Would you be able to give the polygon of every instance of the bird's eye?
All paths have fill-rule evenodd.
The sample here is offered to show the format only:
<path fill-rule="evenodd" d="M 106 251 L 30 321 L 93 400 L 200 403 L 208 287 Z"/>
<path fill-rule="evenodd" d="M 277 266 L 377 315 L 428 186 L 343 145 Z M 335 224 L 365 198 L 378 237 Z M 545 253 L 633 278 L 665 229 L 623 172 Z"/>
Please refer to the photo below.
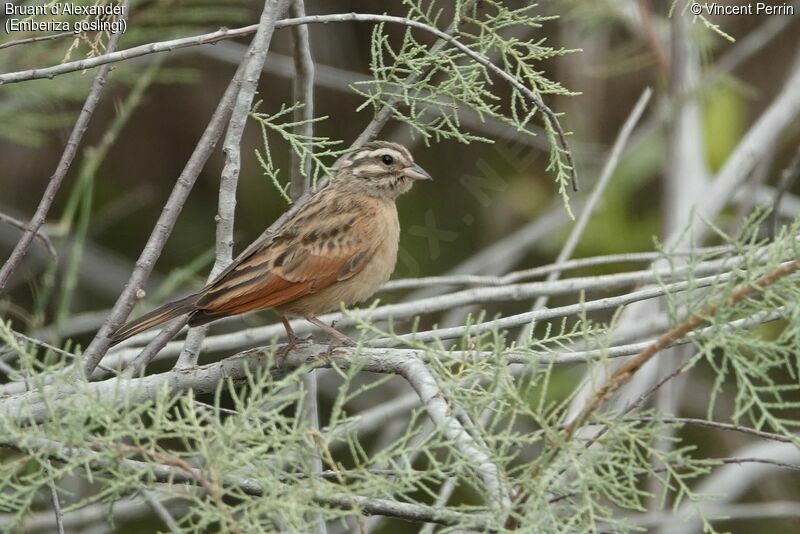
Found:
<path fill-rule="evenodd" d="M 387 154 L 386 154 L 382 156 L 382 162 L 387 165 L 391 165 L 394 161 L 393 157 Z"/>

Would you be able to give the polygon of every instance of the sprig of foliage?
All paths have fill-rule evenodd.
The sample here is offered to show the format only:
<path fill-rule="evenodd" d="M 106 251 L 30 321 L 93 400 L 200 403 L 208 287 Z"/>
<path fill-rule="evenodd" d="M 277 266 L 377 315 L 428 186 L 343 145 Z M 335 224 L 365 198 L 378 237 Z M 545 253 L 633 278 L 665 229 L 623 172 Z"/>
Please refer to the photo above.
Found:
<path fill-rule="evenodd" d="M 512 87 L 508 98 L 501 97 L 492 75 L 487 68 L 455 48 L 445 46 L 435 54 L 430 52 L 429 45 L 407 28 L 398 44 L 387 32 L 383 24 L 377 24 L 372 33 L 370 69 L 374 80 L 352 84 L 353 89 L 365 99 L 358 109 L 371 108 L 375 111 L 390 104 L 393 118 L 404 123 L 427 144 L 453 139 L 463 143 L 494 141 L 463 128 L 461 116 L 466 108 L 484 120 L 490 117 L 512 126 L 523 135 L 537 135 L 530 126 L 539 113 L 533 103 L 517 89 Z M 500 65 L 504 70 L 521 81 L 537 95 L 572 95 L 569 91 L 545 76 L 537 67 L 544 60 L 571 52 L 546 45 L 544 40 L 504 36 L 511 27 L 516 35 L 533 33 L 554 18 L 535 14 L 536 4 L 513 10 L 500 2 L 483 2 L 480 10 L 463 8 L 464 3 L 456 3 L 452 25 L 462 24 L 456 35 L 470 49 Z M 566 152 L 560 147 L 554 125 L 543 114 L 541 120 L 551 145 L 549 171 L 554 173 L 561 194 L 568 207 L 567 188 L 571 181 L 571 166 Z M 438 3 L 425 0 L 406 0 L 408 18 L 434 26 L 441 25 L 444 9 Z M 411 74 L 420 76 L 419 80 L 410 87 L 404 82 Z"/>
<path fill-rule="evenodd" d="M 277 133 L 299 157 L 301 171 L 305 169 L 305 162 L 310 159 L 312 163 L 312 188 L 316 189 L 317 183 L 320 176 L 330 175 L 332 170 L 331 166 L 335 159 L 347 151 L 336 147 L 341 146 L 341 141 L 321 136 L 309 136 L 297 133 L 296 127 L 311 123 L 318 123 L 328 117 L 317 117 L 310 120 L 292 121 L 284 122 L 287 116 L 291 117 L 294 111 L 304 106 L 299 102 L 291 106 L 282 105 L 277 112 L 270 114 L 257 111 L 263 102 L 259 101 L 255 104 L 250 116 L 258 123 L 261 129 L 263 145 L 263 152 L 256 148 L 255 155 L 264 173 L 273 183 L 288 203 L 293 202 L 288 194 L 289 183 L 281 184 L 278 178 L 279 170 L 274 163 L 269 143 L 268 130 Z"/>

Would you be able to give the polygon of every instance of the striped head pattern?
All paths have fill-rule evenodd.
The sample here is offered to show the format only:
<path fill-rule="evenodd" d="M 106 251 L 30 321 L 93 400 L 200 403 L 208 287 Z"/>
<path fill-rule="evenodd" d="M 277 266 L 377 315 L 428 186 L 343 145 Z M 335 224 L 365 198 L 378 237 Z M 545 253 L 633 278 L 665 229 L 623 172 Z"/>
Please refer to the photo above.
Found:
<path fill-rule="evenodd" d="M 415 181 L 422 180 L 430 180 L 431 176 L 423 169 L 415 163 L 409 151 L 402 145 L 385 141 L 374 141 L 364 145 L 347 155 L 340 163 L 334 183 L 338 182 L 340 187 L 378 197 L 387 197 L 393 199 L 409 190 Z"/>

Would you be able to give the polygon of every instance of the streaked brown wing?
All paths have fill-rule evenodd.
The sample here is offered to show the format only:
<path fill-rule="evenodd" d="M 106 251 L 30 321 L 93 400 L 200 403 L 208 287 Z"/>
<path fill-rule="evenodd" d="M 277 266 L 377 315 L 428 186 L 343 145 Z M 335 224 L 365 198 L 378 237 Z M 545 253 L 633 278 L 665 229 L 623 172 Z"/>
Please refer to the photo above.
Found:
<path fill-rule="evenodd" d="M 312 212 L 315 220 L 304 219 L 302 210 L 278 233 L 247 255 L 239 258 L 216 280 L 206 288 L 196 306 L 204 312 L 218 317 L 282 305 L 329 286 L 334 282 L 347 279 L 360 271 L 374 252 L 377 244 L 367 239 L 372 233 L 365 227 L 373 220 L 369 214 L 350 211 L 327 213 Z M 367 206 L 358 206 L 361 211 Z"/>

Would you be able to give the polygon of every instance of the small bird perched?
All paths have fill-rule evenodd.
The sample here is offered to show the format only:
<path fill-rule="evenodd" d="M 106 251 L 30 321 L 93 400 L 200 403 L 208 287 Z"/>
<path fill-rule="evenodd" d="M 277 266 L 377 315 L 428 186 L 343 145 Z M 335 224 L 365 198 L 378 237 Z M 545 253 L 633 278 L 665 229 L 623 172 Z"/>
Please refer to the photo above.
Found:
<path fill-rule="evenodd" d="M 368 298 L 391 276 L 396 264 L 400 229 L 395 202 L 398 196 L 410 190 L 414 181 L 431 179 L 430 175 L 414 162 L 408 150 L 399 144 L 374 140 L 342 158 L 332 182 L 315 195 L 265 240 L 248 248 L 211 282 L 197 293 L 162 306 L 119 328 L 113 335 L 113 344 L 183 315 L 189 314 L 188 326 L 198 326 L 221 318 L 269 308 L 275 309 L 283 322 L 291 346 L 298 340 L 286 316 L 302 316 L 344 344 L 353 344 L 348 337 L 318 319 L 316 315 L 336 309 L 342 304 L 348 306 Z"/>

